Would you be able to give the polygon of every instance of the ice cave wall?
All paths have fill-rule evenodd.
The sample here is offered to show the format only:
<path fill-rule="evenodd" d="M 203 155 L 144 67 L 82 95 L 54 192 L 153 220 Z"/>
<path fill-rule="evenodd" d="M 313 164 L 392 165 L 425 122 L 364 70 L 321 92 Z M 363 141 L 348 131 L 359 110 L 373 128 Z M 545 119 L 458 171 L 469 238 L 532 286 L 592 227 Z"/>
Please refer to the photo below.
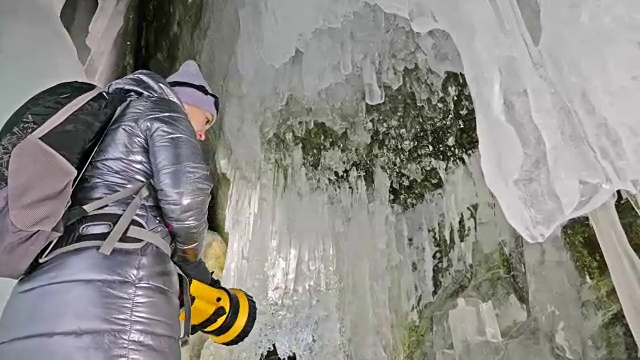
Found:
<path fill-rule="evenodd" d="M 281 354 L 294 353 L 300 358 L 381 359 L 632 359 L 638 350 L 626 322 L 600 246 L 586 217 L 571 220 L 541 244 L 529 244 L 512 228 L 486 183 L 476 133 L 477 109 L 471 104 L 470 95 L 489 105 L 495 92 L 472 93 L 459 73 L 466 69 L 470 57 L 479 56 L 485 65 L 494 60 L 502 67 L 500 55 L 515 57 L 527 47 L 519 47 L 511 54 L 506 45 L 525 30 L 536 47 L 541 42 L 540 5 L 535 1 L 481 2 L 467 9 L 459 2 L 423 2 L 377 1 L 378 5 L 356 1 L 280 2 L 180 1 L 146 12 L 146 35 L 139 44 L 146 55 L 143 64 L 166 74 L 187 58 L 196 57 L 223 98 L 223 141 L 217 145 L 219 169 L 230 178 L 226 222 L 229 246 L 224 282 L 253 291 L 262 307 L 256 333 L 234 350 L 206 344 L 202 358 L 255 359 L 274 343 Z M 491 35 L 474 47 L 459 27 L 448 32 L 434 31 L 421 35 L 414 31 L 430 26 L 428 9 L 480 28 L 491 3 L 493 16 L 510 23 L 498 22 L 498 31 L 515 30 L 500 39 L 498 54 L 483 55 L 482 46 L 491 47 Z M 629 200 L 620 198 L 615 205 L 632 247 L 638 252 L 638 216 Z M 506 110 L 523 105 L 517 101 L 519 85 L 502 94 Z M 456 45 L 477 51 L 460 58 Z M 513 123 L 514 130 L 524 135 L 531 128 Z"/>

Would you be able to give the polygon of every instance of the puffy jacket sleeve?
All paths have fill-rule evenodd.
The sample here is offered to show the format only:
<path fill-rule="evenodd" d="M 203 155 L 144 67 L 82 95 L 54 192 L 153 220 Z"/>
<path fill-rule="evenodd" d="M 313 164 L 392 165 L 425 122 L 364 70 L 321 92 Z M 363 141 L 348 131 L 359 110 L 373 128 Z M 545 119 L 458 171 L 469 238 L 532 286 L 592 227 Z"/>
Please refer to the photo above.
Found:
<path fill-rule="evenodd" d="M 175 261 L 183 263 L 196 261 L 200 258 L 207 229 L 207 214 L 212 182 L 208 167 L 204 162 L 200 146 L 196 140 L 195 133 L 187 117 L 178 104 L 159 98 L 156 102 L 151 102 L 146 110 L 146 123 L 150 162 L 153 173 L 153 184 L 157 193 L 158 202 L 163 214 L 164 220 L 170 228 L 176 247 Z"/>

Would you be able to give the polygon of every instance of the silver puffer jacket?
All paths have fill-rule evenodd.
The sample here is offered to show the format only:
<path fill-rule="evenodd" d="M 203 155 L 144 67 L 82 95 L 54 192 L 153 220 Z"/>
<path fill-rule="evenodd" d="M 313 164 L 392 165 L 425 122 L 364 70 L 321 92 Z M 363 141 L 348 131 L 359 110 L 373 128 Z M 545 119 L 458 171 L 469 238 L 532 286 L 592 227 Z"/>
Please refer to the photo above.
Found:
<path fill-rule="evenodd" d="M 16 284 L 0 320 L 0 360 L 44 360 L 105 359 L 176 360 L 180 358 L 179 339 L 180 334 L 177 274 L 170 258 L 154 245 L 149 244 L 139 250 L 116 250 L 108 256 L 101 255 L 97 249 L 78 250 L 57 256 Z M 86 204 L 129 186 L 149 180 L 156 190 L 139 210 L 135 218 L 168 241 L 173 241 L 177 252 L 194 260 L 199 257 L 206 230 L 207 211 L 212 182 L 193 129 L 179 101 L 163 79 L 153 73 L 141 71 L 110 84 L 107 90 L 126 89 L 136 93 L 118 115 L 74 193 L 74 203 Z M 123 213 L 131 199 L 110 205 L 105 210 L 114 213 Z"/>

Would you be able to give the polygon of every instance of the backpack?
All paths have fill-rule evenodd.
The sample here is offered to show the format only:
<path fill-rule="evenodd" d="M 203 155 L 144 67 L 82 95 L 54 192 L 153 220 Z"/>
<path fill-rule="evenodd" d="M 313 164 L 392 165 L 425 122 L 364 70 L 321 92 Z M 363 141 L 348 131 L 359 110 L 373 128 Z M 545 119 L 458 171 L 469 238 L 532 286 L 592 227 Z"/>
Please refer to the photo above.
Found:
<path fill-rule="evenodd" d="M 70 208 L 72 190 L 85 170 L 118 110 L 127 100 L 126 93 L 108 93 L 92 84 L 81 82 L 65 82 L 49 88 L 32 97 L 10 117 L 0 131 L 0 277 L 18 279 L 23 276 L 48 244 L 52 247 L 63 232 L 64 227 L 100 208 L 125 197 L 135 196 L 130 207 L 117 223 L 100 251 L 106 254 L 118 246 L 117 241 L 124 233 L 144 197 L 148 195 L 147 184 L 127 189 L 81 207 Z M 95 244 L 83 243 L 57 250 L 55 255 L 44 252 L 40 262 L 45 261 L 60 253 Z M 159 244 L 166 253 L 169 245 L 163 242 Z M 137 234 L 145 240 L 146 234 Z M 156 243 L 155 238 L 148 241 Z"/>
<path fill-rule="evenodd" d="M 82 206 L 71 207 L 71 193 L 86 169 L 113 120 L 128 101 L 128 92 L 106 92 L 93 84 L 75 81 L 58 84 L 35 95 L 12 114 L 0 131 L 0 278 L 19 279 L 41 264 L 60 254 L 86 247 L 100 247 L 100 252 L 108 256 L 114 248 L 133 249 L 151 242 L 171 257 L 172 250 L 169 244 L 155 234 L 130 224 L 145 197 L 149 196 L 151 186 L 148 182 L 129 188 Z M 113 227 L 105 240 L 79 242 L 52 250 L 65 227 L 107 205 L 127 197 L 133 197 L 132 201 Z M 188 316 L 184 324 L 182 343 L 188 342 L 190 322 L 190 296 L 184 301 Z M 136 244 L 118 242 L 124 234 L 143 241 Z M 188 278 L 176 267 L 183 284 L 188 290 Z"/>

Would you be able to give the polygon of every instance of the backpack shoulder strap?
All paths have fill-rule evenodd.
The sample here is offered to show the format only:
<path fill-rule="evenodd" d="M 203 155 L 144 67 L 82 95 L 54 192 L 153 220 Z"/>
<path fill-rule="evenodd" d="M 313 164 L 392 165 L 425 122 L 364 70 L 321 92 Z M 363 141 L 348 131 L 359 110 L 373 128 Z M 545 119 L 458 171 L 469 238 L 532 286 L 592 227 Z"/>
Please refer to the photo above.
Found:
<path fill-rule="evenodd" d="M 140 207 L 144 198 L 146 198 L 149 194 L 148 182 L 146 182 L 140 186 L 134 199 L 127 208 L 120 218 L 99 250 L 102 254 L 108 255 L 113 251 L 118 241 L 124 234 L 134 217 L 137 211 Z"/>
<path fill-rule="evenodd" d="M 28 136 L 34 138 L 39 138 L 43 136 L 60 124 L 72 114 L 95 96 L 103 91 L 103 89 L 97 86 L 96 88 L 78 97 L 72 101 L 70 103 L 55 114 L 47 121 L 37 129 Z"/>
<path fill-rule="evenodd" d="M 134 195 L 138 195 L 145 189 L 145 193 L 142 199 L 148 195 L 148 182 L 138 186 L 129 187 L 83 206 L 72 207 L 65 215 L 62 225 L 67 226 L 105 206 L 115 202 Z"/>
<path fill-rule="evenodd" d="M 126 99 L 123 103 L 119 105 L 108 124 L 107 129 L 103 133 L 94 148 L 93 151 L 87 160 L 84 166 L 80 171 L 76 177 L 76 181 L 73 185 L 72 189 L 76 189 L 75 188 L 82 176 L 83 176 L 101 144 L 106 136 L 108 130 L 125 107 L 125 105 L 129 103 L 130 99 Z"/>

